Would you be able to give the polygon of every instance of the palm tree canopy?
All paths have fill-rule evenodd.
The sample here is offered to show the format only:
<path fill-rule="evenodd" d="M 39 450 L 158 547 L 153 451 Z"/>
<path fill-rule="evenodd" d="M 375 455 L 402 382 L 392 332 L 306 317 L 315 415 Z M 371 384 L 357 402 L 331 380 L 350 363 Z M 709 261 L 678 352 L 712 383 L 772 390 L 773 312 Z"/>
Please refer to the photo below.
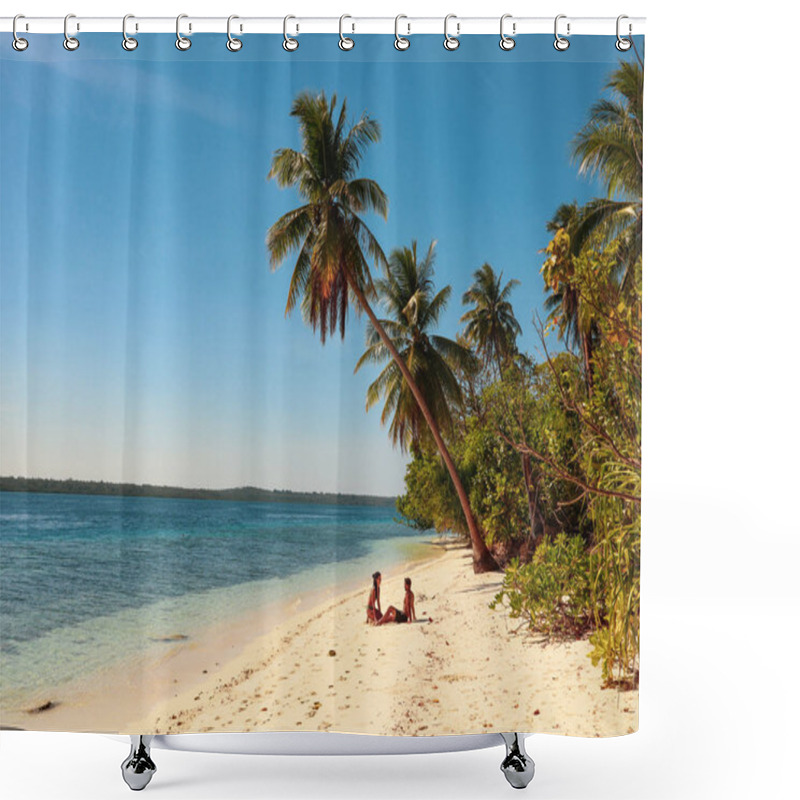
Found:
<path fill-rule="evenodd" d="M 551 219 L 545 225 L 547 231 L 554 233 L 562 229 L 570 231 L 574 231 L 580 217 L 581 210 L 576 201 L 569 203 L 564 203 L 560 205 Z"/>
<path fill-rule="evenodd" d="M 462 315 L 461 322 L 466 323 L 464 332 L 466 339 L 486 361 L 503 361 L 516 350 L 516 339 L 522 332 L 521 326 L 515 316 L 509 298 L 512 290 L 520 281 L 510 280 L 502 287 L 502 273 L 496 274 L 490 264 L 486 263 L 473 273 L 473 282 L 462 298 L 462 305 L 470 305 L 474 306 Z"/>
<path fill-rule="evenodd" d="M 595 199 L 586 204 L 566 228 L 570 234 L 572 253 L 579 253 L 589 241 L 599 236 L 606 242 L 616 239 L 619 245 L 618 269 L 620 285 L 624 290 L 634 262 L 641 252 L 642 238 L 643 100 L 643 70 L 640 63 L 622 62 L 612 74 L 606 86 L 612 96 L 600 100 L 591 107 L 589 119 L 573 140 L 573 155 L 582 174 L 599 177 L 606 183 L 607 197 Z"/>
<path fill-rule="evenodd" d="M 384 278 L 375 280 L 375 288 L 388 318 L 379 320 L 412 375 L 440 429 L 448 433 L 453 427 L 453 410 L 462 404 L 462 393 L 454 371 L 473 368 L 474 357 L 469 349 L 448 338 L 432 333 L 451 295 L 451 287 L 447 286 L 436 293 L 434 282 L 435 241 L 431 244 L 424 258 L 418 259 L 416 240 L 411 246 L 393 250 L 389 257 Z M 429 429 L 408 385 L 375 328 L 368 323 L 366 337 L 366 349 L 356 365 L 356 372 L 368 363 L 383 364 L 383 368 L 368 389 L 366 406 L 368 410 L 383 398 L 382 424 L 389 423 L 392 442 L 406 452 L 410 447 L 429 443 Z"/>
<path fill-rule="evenodd" d="M 546 229 L 555 235 L 543 251 L 547 256 L 540 270 L 547 289 L 544 306 L 548 314 L 548 328 L 557 328 L 559 337 L 572 347 L 579 345 L 585 347 L 588 339 L 590 346 L 596 334 L 597 308 L 586 299 L 576 287 L 575 272 L 576 261 L 581 255 L 582 246 L 576 246 L 575 241 L 579 236 L 584 220 L 585 209 L 574 202 L 560 205 L 552 219 L 546 223 Z M 615 270 L 611 270 L 605 277 L 610 286 L 617 286 L 619 266 Z M 602 240 L 602 232 L 596 232 L 586 245 L 587 249 Z"/>
<path fill-rule="evenodd" d="M 268 177 L 275 180 L 281 188 L 293 187 L 303 201 L 302 205 L 283 215 L 269 229 L 266 240 L 271 266 L 275 270 L 291 252 L 297 251 L 286 307 L 288 315 L 300 301 L 303 316 L 314 330 L 319 330 L 322 341 L 337 329 L 344 336 L 349 303 L 354 302 L 353 281 L 368 296 L 375 296 L 368 258 L 383 266 L 386 260 L 379 243 L 362 218 L 362 214 L 374 212 L 386 219 L 389 199 L 374 180 L 357 176 L 360 162 L 368 146 L 380 140 L 380 125 L 365 113 L 353 125 L 348 122 L 346 99 L 342 102 L 337 114 L 337 98 L 334 93 L 329 102 L 324 93 L 301 92 L 294 100 L 290 115 L 297 118 L 302 146 L 300 151 L 285 147 L 274 152 Z"/>
<path fill-rule="evenodd" d="M 565 340 L 570 347 L 579 344 L 581 337 L 589 334 L 591 320 L 574 285 L 574 269 L 573 260 L 577 254 L 573 247 L 575 229 L 580 223 L 581 210 L 575 203 L 561 205 L 545 227 L 555 235 L 545 250 L 547 257 L 541 269 L 541 273 L 548 291 L 543 305 L 548 313 L 548 327 L 557 327 L 559 338 Z"/>
<path fill-rule="evenodd" d="M 598 100 L 590 109 L 590 118 L 577 135 L 573 143 L 573 153 L 578 163 L 580 173 L 601 177 L 606 184 L 608 197 L 619 195 L 627 199 L 640 199 L 642 194 L 643 69 L 636 63 L 622 62 L 612 74 L 606 86 L 612 93 L 611 98 Z"/>

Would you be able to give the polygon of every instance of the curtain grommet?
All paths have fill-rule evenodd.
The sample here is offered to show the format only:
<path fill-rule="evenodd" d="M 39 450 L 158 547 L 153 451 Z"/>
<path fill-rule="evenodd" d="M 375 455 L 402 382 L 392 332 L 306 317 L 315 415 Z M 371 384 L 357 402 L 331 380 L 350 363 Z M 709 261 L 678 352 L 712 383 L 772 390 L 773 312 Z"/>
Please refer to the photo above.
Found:
<path fill-rule="evenodd" d="M 239 19 L 238 15 L 232 15 L 228 17 L 227 26 L 227 38 L 226 47 L 231 52 L 237 52 L 241 50 L 243 46 L 243 41 L 240 39 L 233 36 L 231 32 L 231 24 L 234 19 Z"/>
<path fill-rule="evenodd" d="M 290 36 L 288 33 L 288 21 L 296 19 L 293 15 L 288 15 L 284 18 L 283 31 L 284 40 L 282 44 L 284 50 L 288 52 L 293 52 L 299 48 L 299 40 Z"/>
<path fill-rule="evenodd" d="M 460 45 L 460 42 L 458 38 L 460 27 L 460 23 L 456 22 L 456 35 L 454 36 L 450 35 L 448 28 L 449 19 L 457 19 L 457 15 L 453 14 L 449 14 L 445 17 L 444 24 L 444 38 L 443 45 L 446 50 L 452 52 L 458 49 Z"/>
<path fill-rule="evenodd" d="M 176 20 L 176 40 L 175 45 L 178 50 L 182 51 L 186 51 L 191 48 L 192 44 L 191 40 L 189 38 L 182 35 L 180 29 L 180 23 L 182 19 L 188 18 L 188 14 L 179 14 Z"/>
<path fill-rule="evenodd" d="M 123 36 L 121 44 L 122 48 L 129 52 L 136 50 L 139 44 L 138 40 L 135 38 L 127 35 L 127 20 L 135 18 L 133 14 L 128 14 L 123 17 L 122 26 L 122 36 Z"/>
<path fill-rule="evenodd" d="M 559 21 L 562 19 L 567 19 L 567 15 L 560 14 L 555 17 L 554 28 L 554 33 L 555 37 L 554 44 L 554 48 L 560 52 L 566 51 L 570 45 L 569 39 L 561 36 L 559 33 Z M 568 20 L 566 28 L 566 32 L 567 38 L 570 34 L 570 30 L 571 26 Z"/>
<path fill-rule="evenodd" d="M 78 49 L 80 42 L 78 38 L 69 35 L 68 28 L 69 20 L 76 18 L 76 14 L 67 14 L 64 19 L 64 36 L 63 47 L 68 51 L 72 52 Z M 75 30 L 79 30 L 78 26 Z"/>
<path fill-rule="evenodd" d="M 24 15 L 19 14 L 14 16 L 12 24 L 12 46 L 15 51 L 19 52 L 23 52 L 28 48 L 29 44 L 28 40 L 17 35 L 17 21 L 20 19 L 25 19 Z"/>
<path fill-rule="evenodd" d="M 499 46 L 502 50 L 507 52 L 514 49 L 516 42 L 513 37 L 516 32 L 516 25 L 512 21 L 512 35 L 506 35 L 504 31 L 504 24 L 506 19 L 512 18 L 512 14 L 503 14 L 500 19 L 500 37 Z"/>
<path fill-rule="evenodd" d="M 630 19 L 625 15 L 621 15 L 617 18 L 616 29 L 616 34 L 617 40 L 615 44 L 616 49 L 621 52 L 627 52 L 631 47 L 633 43 L 631 38 L 632 32 L 632 26 L 630 22 L 628 24 L 628 36 L 626 37 L 621 36 L 620 31 L 620 24 L 623 19 Z"/>
<path fill-rule="evenodd" d="M 399 23 L 400 19 L 407 19 L 406 15 L 400 14 L 395 19 L 395 40 L 394 45 L 395 49 L 402 52 L 408 50 L 411 44 L 410 39 L 399 34 Z M 410 24 L 407 23 L 408 33 L 407 35 L 410 34 Z"/>
<path fill-rule="evenodd" d="M 339 40 L 338 45 L 341 50 L 345 51 L 349 51 L 353 49 L 355 45 L 354 39 L 345 36 L 343 32 L 343 24 L 345 19 L 352 19 L 351 15 L 345 14 L 339 18 Z M 354 25 L 350 26 L 355 30 L 354 29 Z"/>

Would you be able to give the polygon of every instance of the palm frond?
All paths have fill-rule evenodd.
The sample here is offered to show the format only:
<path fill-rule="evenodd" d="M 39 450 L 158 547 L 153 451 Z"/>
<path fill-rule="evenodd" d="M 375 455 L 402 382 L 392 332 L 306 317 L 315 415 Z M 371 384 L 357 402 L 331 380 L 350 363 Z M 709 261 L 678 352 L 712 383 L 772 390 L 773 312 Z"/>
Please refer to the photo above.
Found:
<path fill-rule="evenodd" d="M 347 182 L 346 187 L 346 195 L 352 206 L 353 211 L 357 213 L 368 212 L 374 212 L 386 219 L 388 216 L 389 204 L 387 196 L 374 179 L 360 178 Z"/>
<path fill-rule="evenodd" d="M 312 224 L 312 207 L 307 205 L 295 209 L 281 216 L 269 230 L 266 239 L 266 244 L 272 269 L 275 270 L 284 260 L 289 252 L 299 247 L 308 234 Z"/>

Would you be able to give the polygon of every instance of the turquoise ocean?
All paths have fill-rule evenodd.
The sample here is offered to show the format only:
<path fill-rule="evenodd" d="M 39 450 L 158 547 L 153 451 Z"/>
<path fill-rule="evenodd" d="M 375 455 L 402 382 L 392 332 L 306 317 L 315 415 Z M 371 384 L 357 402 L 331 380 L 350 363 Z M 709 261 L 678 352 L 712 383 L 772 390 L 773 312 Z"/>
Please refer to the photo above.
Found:
<path fill-rule="evenodd" d="M 1 492 L 0 505 L 0 707 L 19 708 L 19 703 L 138 654 L 144 645 L 197 635 L 203 630 L 313 590 L 333 587 L 352 588 L 363 583 L 366 598 L 375 569 L 385 570 L 423 555 L 429 539 L 396 522 L 393 507 L 231 501 Z"/>

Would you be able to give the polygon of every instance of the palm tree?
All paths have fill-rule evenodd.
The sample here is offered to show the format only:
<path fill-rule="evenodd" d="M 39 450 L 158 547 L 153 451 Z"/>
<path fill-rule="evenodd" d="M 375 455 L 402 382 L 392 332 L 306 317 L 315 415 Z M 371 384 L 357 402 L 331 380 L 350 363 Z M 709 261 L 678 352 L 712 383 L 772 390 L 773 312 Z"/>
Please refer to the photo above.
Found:
<path fill-rule="evenodd" d="M 378 294 L 389 317 L 380 321 L 424 396 L 439 429 L 445 436 L 453 432 L 453 411 L 464 403 L 455 370 L 470 370 L 473 366 L 474 357 L 469 349 L 450 339 L 431 333 L 452 294 L 448 285 L 436 294 L 433 281 L 435 253 L 435 241 L 431 244 L 424 259 L 418 260 L 416 240 L 411 246 L 393 250 L 389 258 L 386 277 L 375 282 Z M 433 444 L 431 433 L 403 376 L 374 326 L 367 324 L 366 350 L 357 363 L 356 372 L 367 363 L 386 364 L 377 378 L 367 389 L 367 410 L 383 399 L 384 404 L 381 421 L 384 425 L 390 420 L 390 432 L 393 443 L 404 451 L 427 444 Z"/>
<path fill-rule="evenodd" d="M 578 252 L 594 233 L 601 232 L 606 240 L 619 238 L 619 284 L 625 290 L 634 263 L 641 252 L 642 239 L 643 99 L 643 69 L 639 62 L 621 62 L 605 86 L 612 91 L 612 98 L 599 100 L 591 107 L 589 119 L 573 140 L 573 155 L 582 174 L 601 177 L 606 185 L 606 197 L 593 200 L 584 206 L 573 230 L 574 249 Z"/>
<path fill-rule="evenodd" d="M 319 328 L 322 342 L 338 328 L 344 338 L 348 306 L 361 295 L 374 297 L 374 290 L 367 258 L 371 257 L 378 263 L 386 263 L 380 244 L 358 214 L 373 211 L 386 218 L 388 211 L 388 199 L 376 181 L 355 176 L 365 148 L 380 139 L 380 126 L 365 114 L 348 131 L 346 100 L 342 102 L 338 118 L 335 114 L 336 94 L 328 102 L 323 92 L 316 96 L 304 91 L 294 100 L 290 115 L 298 118 L 302 143 L 302 151 L 285 148 L 275 151 L 268 177 L 275 179 L 280 187 L 295 187 L 305 203 L 282 216 L 268 231 L 267 242 L 272 268 L 276 269 L 292 250 L 298 253 L 290 284 L 286 308 L 287 315 L 300 300 L 304 317 L 314 330 Z"/>
<path fill-rule="evenodd" d="M 612 74 L 606 86 L 613 93 L 610 99 L 601 99 L 592 105 L 589 119 L 573 140 L 573 153 L 582 174 L 601 177 L 606 185 L 607 197 L 594 199 L 581 208 L 574 203 L 561 205 L 546 228 L 555 235 L 548 249 L 549 257 L 541 270 L 551 293 L 545 301 L 550 321 L 558 326 L 560 336 L 581 348 L 588 391 L 593 390 L 592 358 L 596 337 L 596 327 L 593 310 L 583 301 L 572 283 L 573 261 L 589 244 L 615 239 L 617 243 L 617 267 L 612 277 L 624 294 L 635 263 L 641 254 L 642 234 L 642 126 L 643 71 L 640 63 L 622 62 Z"/>
<path fill-rule="evenodd" d="M 490 264 L 486 263 L 473 273 L 473 283 L 462 297 L 462 305 L 472 304 L 473 308 L 464 313 L 460 320 L 466 324 L 464 333 L 467 341 L 473 346 L 486 363 L 495 362 L 501 375 L 503 367 L 516 351 L 516 339 L 522 332 L 521 326 L 514 315 L 512 306 L 508 299 L 513 289 L 520 282 L 512 279 L 502 286 L 502 273 L 496 275 Z"/>
<path fill-rule="evenodd" d="M 519 281 L 511 279 L 502 287 L 502 273 L 497 276 L 490 264 L 486 263 L 473 273 L 473 283 L 462 297 L 462 304 L 474 304 L 460 319 L 466 323 L 465 338 L 483 358 L 485 363 L 496 362 L 499 376 L 517 352 L 516 339 L 523 332 L 508 298 Z M 543 528 L 543 516 L 538 506 L 538 477 L 534 474 L 530 454 L 521 452 L 520 457 L 528 507 L 531 539 L 536 542 L 538 528 Z"/>
<path fill-rule="evenodd" d="M 387 264 L 382 249 L 360 215 L 371 210 L 386 218 L 388 211 L 388 197 L 374 180 L 356 176 L 365 149 L 380 138 L 380 124 L 365 114 L 353 125 L 348 124 L 345 100 L 336 115 L 337 98 L 335 94 L 329 102 L 324 93 L 301 92 L 294 100 L 290 114 L 298 120 L 302 144 L 301 151 L 283 147 L 274 153 L 269 175 L 281 188 L 294 187 L 305 204 L 285 214 L 271 226 L 266 241 L 272 268 L 276 269 L 293 250 L 298 253 L 291 279 L 286 309 L 287 314 L 300 302 L 304 317 L 314 330 L 319 329 L 322 341 L 337 328 L 344 337 L 348 307 L 351 302 L 364 311 L 405 379 L 446 465 L 462 506 L 472 542 L 474 568 L 477 573 L 498 568 L 486 546 L 469 505 L 468 498 L 426 399 L 391 339 L 377 318 L 369 302 L 376 294 L 367 258 L 381 265 Z"/>
<path fill-rule="evenodd" d="M 583 299 L 574 284 L 574 271 L 573 260 L 581 253 L 576 244 L 579 239 L 578 229 L 582 223 L 582 210 L 574 202 L 561 205 L 545 227 L 555 236 L 547 248 L 548 257 L 541 270 L 546 285 L 549 291 L 544 303 L 549 322 L 558 328 L 559 338 L 563 338 L 568 345 L 580 347 L 584 364 L 584 372 L 588 393 L 593 393 L 592 357 L 596 335 L 595 312 Z"/>

